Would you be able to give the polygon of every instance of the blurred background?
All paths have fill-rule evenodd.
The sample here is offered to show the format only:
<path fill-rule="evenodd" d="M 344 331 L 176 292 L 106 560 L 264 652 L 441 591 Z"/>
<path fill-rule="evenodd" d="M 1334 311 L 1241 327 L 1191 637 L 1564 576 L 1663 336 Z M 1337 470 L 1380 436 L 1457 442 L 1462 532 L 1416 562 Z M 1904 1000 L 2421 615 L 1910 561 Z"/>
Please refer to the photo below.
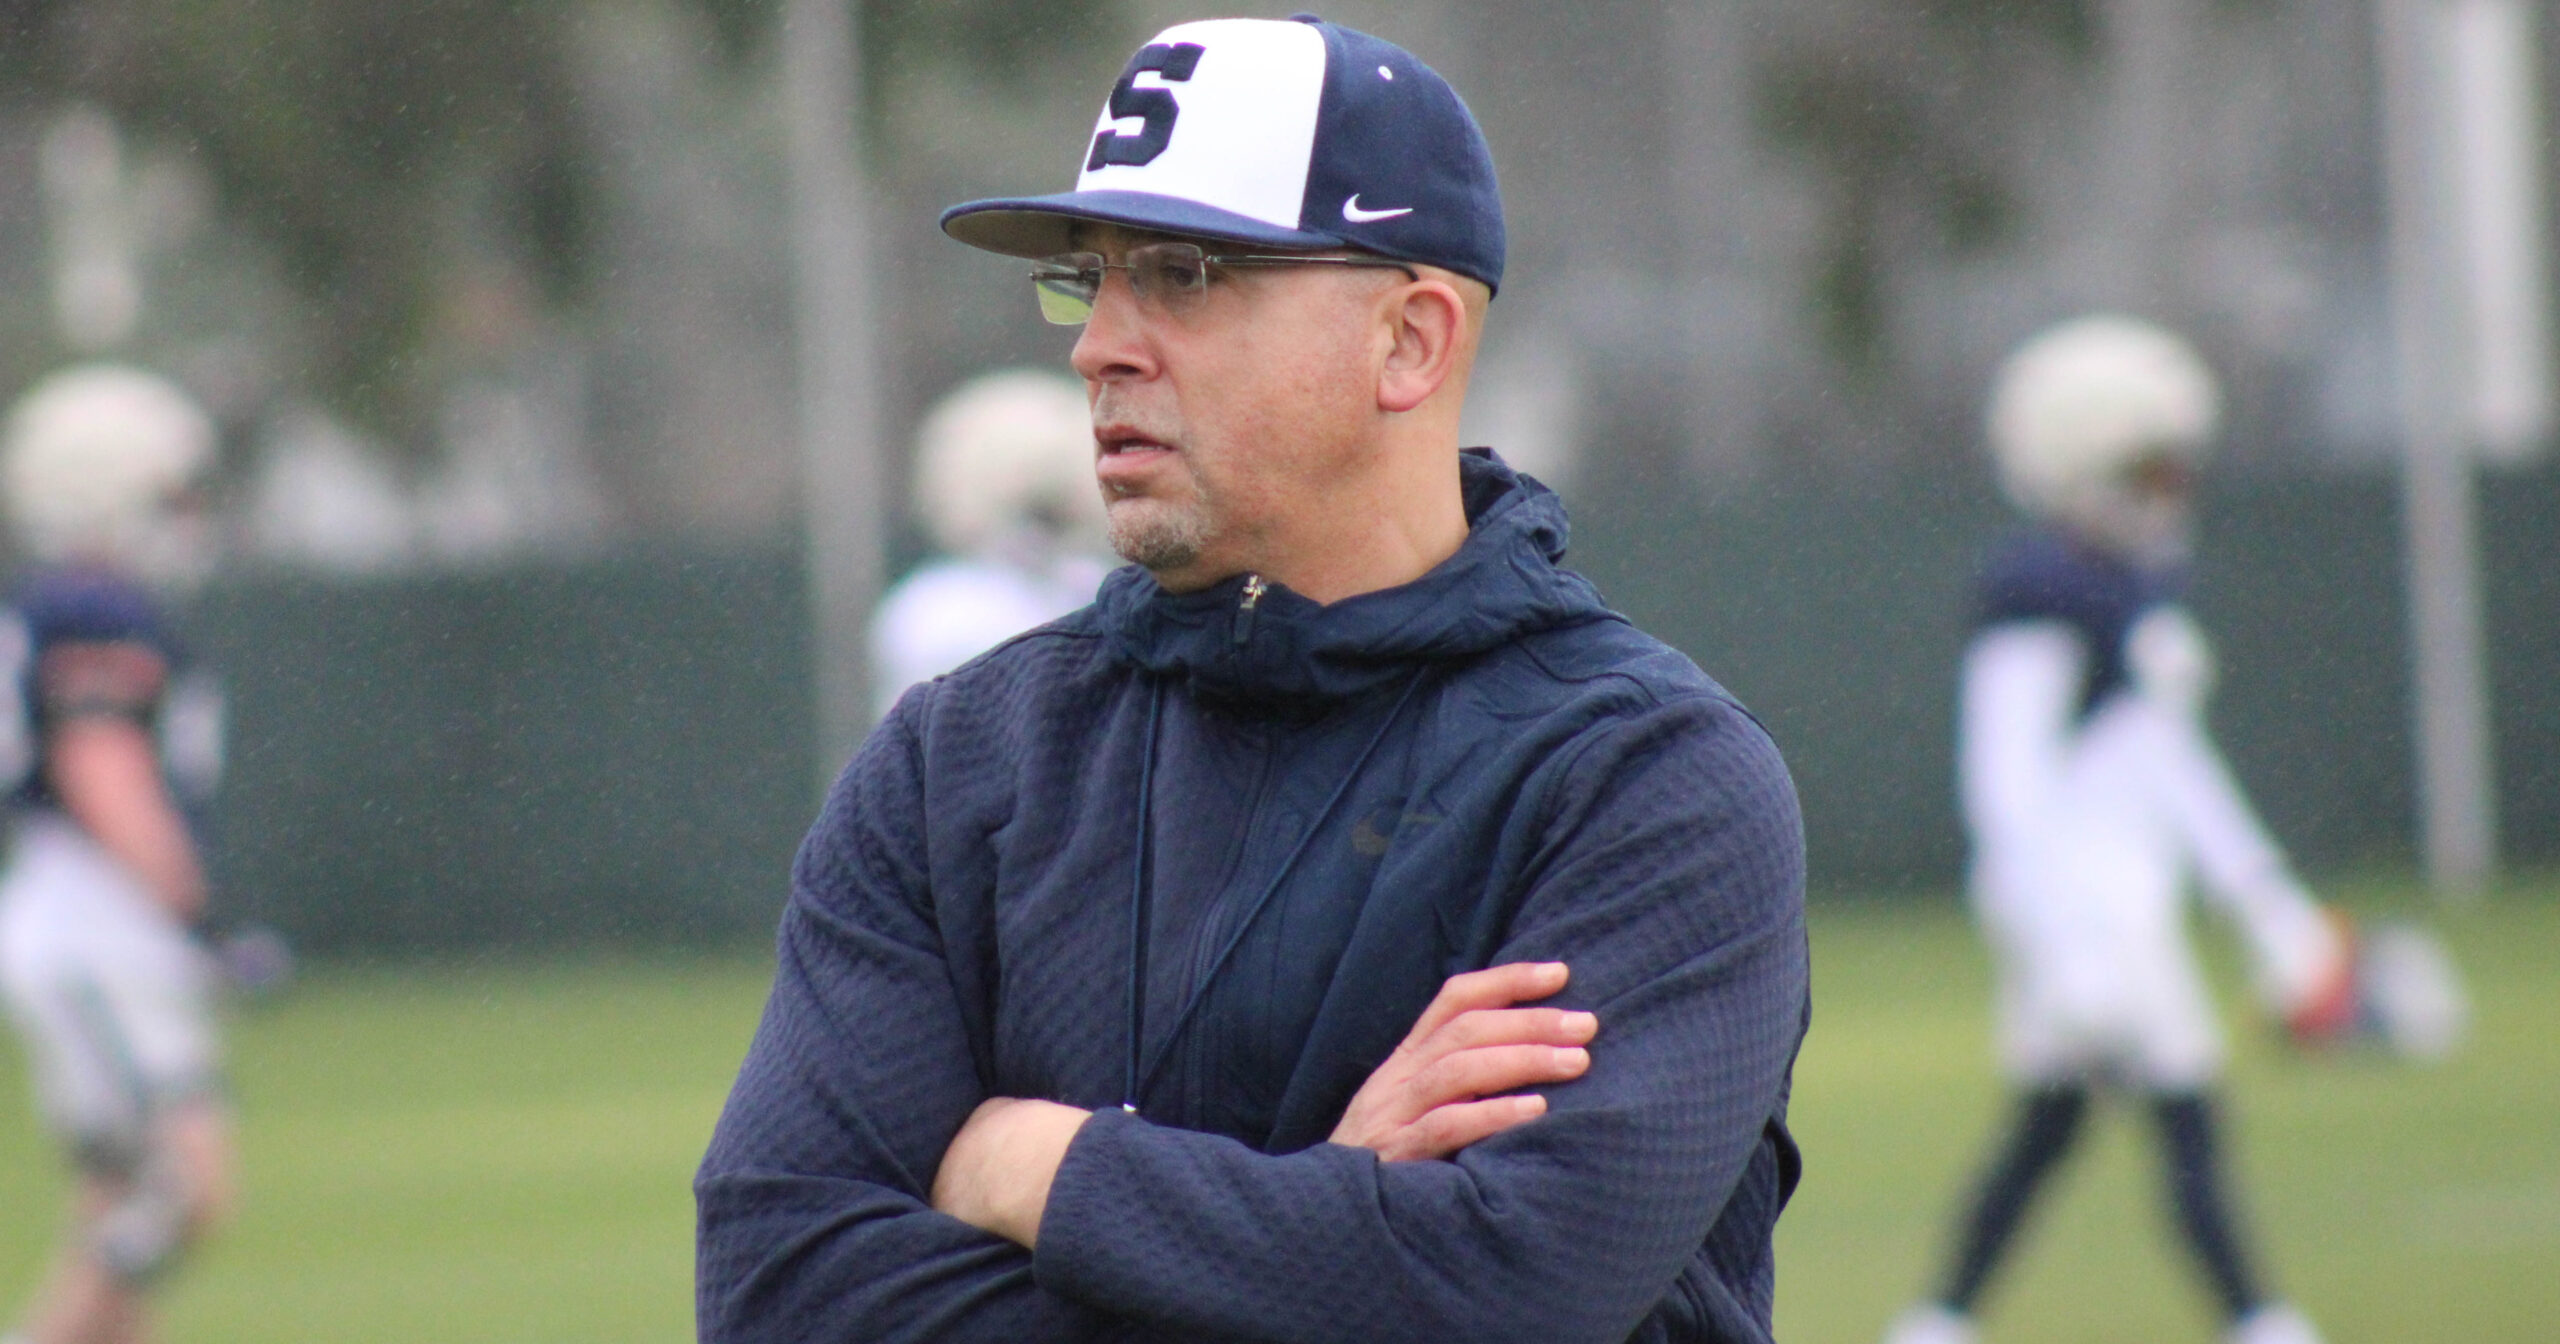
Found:
<path fill-rule="evenodd" d="M 218 415 L 226 566 L 189 615 L 233 696 L 233 765 L 216 854 L 226 899 L 319 959 L 297 995 L 240 1024 L 251 1214 L 177 1295 L 175 1338 L 677 1339 L 686 1331 L 685 1178 L 751 1023 L 792 848 L 869 711 L 859 631 L 879 588 L 929 555 L 907 499 L 916 426 L 937 397 L 989 368 L 1062 365 L 1073 333 L 1039 323 L 1013 265 L 946 241 L 933 217 L 962 198 L 1063 187 L 1127 51 L 1198 7 L 1153 0 L 295 0 L 0 0 L 0 396 L 79 356 L 130 358 L 176 376 Z M 2207 482 L 2195 605 L 2226 669 L 2214 726 L 2253 798 L 2318 883 L 2377 909 L 2430 910 L 2425 886 L 2493 896 L 2436 910 L 2482 1001 L 2477 1048 L 2436 1075 L 2356 1078 L 2264 1054 L 2269 1233 L 2334 1339 L 2530 1339 L 2560 1312 L 2560 1005 L 2560 493 L 2548 320 L 2560 19 L 2511 0 L 1339 0 L 1324 15 L 1408 45 L 1466 94 L 1494 145 L 1513 235 L 1470 428 L 1567 496 L 1577 567 L 1751 704 L 1786 749 L 1808 816 L 1824 997 L 1801 1095 L 1815 1175 L 1791 1224 L 1785 1324 L 1805 1339 L 1865 1339 L 1907 1293 L 1990 1104 L 1981 970 L 1953 899 L 1963 853 L 1951 786 L 1953 688 L 1971 560 L 2006 519 L 1980 439 L 1982 390 L 2002 353 L 2059 317 L 2121 307 L 2189 332 L 2232 389 L 2230 430 Z M 2148 1339 L 2205 1328 L 2167 1264 L 2093 1314 L 2073 1274 L 2118 1258 L 2101 1219 L 2025 1279 L 2015 1338 Z M 2477 1166 L 2425 1187 L 2444 1245 L 2381 1242 L 2307 1145 L 2407 1178 L 2406 1145 L 2468 1104 Z M 0 1133 L 0 1298 L 31 1277 L 54 1187 L 34 1136 Z M 1817 1100 L 1886 1129 L 1828 1129 Z M 2374 1325 L 2321 1310 L 2346 1293 Z M 2455 1299 L 2488 1311 L 2440 1331 Z"/>

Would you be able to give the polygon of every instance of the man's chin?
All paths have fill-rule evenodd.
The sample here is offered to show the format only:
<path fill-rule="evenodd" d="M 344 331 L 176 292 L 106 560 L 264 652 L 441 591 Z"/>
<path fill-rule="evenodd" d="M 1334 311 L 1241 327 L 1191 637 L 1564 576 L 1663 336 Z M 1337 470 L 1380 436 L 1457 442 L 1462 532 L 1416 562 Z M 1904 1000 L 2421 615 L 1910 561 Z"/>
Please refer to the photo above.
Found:
<path fill-rule="evenodd" d="M 1125 560 L 1150 570 L 1169 586 L 1182 574 L 1198 566 L 1205 548 L 1205 524 L 1196 514 L 1150 499 L 1121 499 L 1109 503 L 1108 538 L 1113 550 Z"/>

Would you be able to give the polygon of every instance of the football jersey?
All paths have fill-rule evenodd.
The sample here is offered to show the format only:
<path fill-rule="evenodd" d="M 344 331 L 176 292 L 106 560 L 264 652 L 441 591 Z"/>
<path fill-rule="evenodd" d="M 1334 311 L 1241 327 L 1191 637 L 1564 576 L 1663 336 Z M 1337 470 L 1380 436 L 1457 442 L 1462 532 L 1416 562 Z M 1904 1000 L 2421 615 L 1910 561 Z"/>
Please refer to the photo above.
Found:
<path fill-rule="evenodd" d="M 2251 944 L 2266 999 L 2287 1012 L 2336 963 L 2338 940 L 2243 794 L 2211 739 L 2201 712 L 2212 677 L 2209 647 L 2179 606 L 2185 575 L 2178 569 L 2141 569 L 2046 529 L 2027 529 L 2002 542 L 1981 569 L 1963 675 L 1958 743 L 1959 791 L 1974 850 L 1970 889 L 2004 961 L 2004 1049 L 2014 1070 L 2031 1079 L 2105 1038 L 2139 1044 L 2133 1072 L 2157 1084 L 2196 1082 L 2217 1067 L 2219 1048 L 2186 942 L 2182 905 L 2191 880 L 2234 916 Z"/>
<path fill-rule="evenodd" d="M 2076 716 L 2082 724 L 2112 695 L 2126 688 L 2132 678 L 2127 646 L 2134 627 L 2152 610 L 2179 601 L 2185 586 L 2184 569 L 2143 569 L 2080 544 L 2053 530 L 2032 527 L 2013 534 L 1994 549 L 1979 573 L 1976 587 L 1973 633 L 2013 622 L 2058 622 L 2078 634 L 2085 652 Z"/>
<path fill-rule="evenodd" d="M 934 561 L 920 568 L 892 588 L 876 612 L 870 630 L 877 712 L 885 716 L 908 687 L 951 671 L 1006 640 L 1090 604 L 1107 570 L 1100 563 L 1078 555 L 1065 555 L 1044 566 L 1017 565 L 979 556 Z"/>
<path fill-rule="evenodd" d="M 9 781 L 13 810 L 59 806 L 40 765 L 51 735 L 68 719 L 100 714 L 126 718 L 154 734 L 173 794 L 192 820 L 217 784 L 222 762 L 222 706 L 219 689 L 178 640 L 154 596 L 130 580 L 100 570 L 67 568 L 39 571 L 20 586 L 0 619 L 0 726 L 0 778 Z"/>

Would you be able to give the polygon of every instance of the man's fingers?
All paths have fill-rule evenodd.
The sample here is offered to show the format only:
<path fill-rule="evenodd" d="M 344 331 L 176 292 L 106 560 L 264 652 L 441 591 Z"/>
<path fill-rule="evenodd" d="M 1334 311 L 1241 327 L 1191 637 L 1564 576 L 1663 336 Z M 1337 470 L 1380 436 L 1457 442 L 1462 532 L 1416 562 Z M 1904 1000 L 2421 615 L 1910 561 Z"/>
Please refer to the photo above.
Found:
<path fill-rule="evenodd" d="M 1597 1017 L 1592 1013 L 1548 1008 L 1475 1009 L 1450 1020 L 1417 1046 L 1416 1057 L 1425 1059 L 1451 1052 L 1512 1044 L 1587 1045 L 1597 1033 Z"/>
<path fill-rule="evenodd" d="M 1437 1060 L 1407 1081 L 1401 1109 L 1418 1118 L 1451 1104 L 1538 1085 L 1561 1082 L 1580 1077 L 1589 1068 L 1589 1053 L 1577 1046 L 1507 1045 L 1457 1052 Z"/>
<path fill-rule="evenodd" d="M 1419 1044 L 1453 1018 L 1470 1011 L 1491 1008 L 1504 1008 L 1516 1003 L 1549 997 L 1561 990 L 1570 978 L 1567 966 L 1559 962 L 1509 963 L 1451 977 L 1425 1009 L 1406 1039 L 1407 1045 Z"/>
<path fill-rule="evenodd" d="M 1543 1097 L 1529 1095 L 1498 1097 L 1443 1106 L 1398 1131 L 1392 1143 L 1379 1154 L 1384 1161 L 1410 1161 L 1443 1158 L 1474 1143 L 1544 1115 L 1546 1104 Z"/>
<path fill-rule="evenodd" d="M 1369 1148 L 1394 1161 L 1439 1156 L 1544 1113 L 1544 1099 L 1491 1095 L 1576 1078 L 1588 1069 L 1587 1045 L 1597 1032 L 1593 1014 L 1555 1009 L 1514 1009 L 1513 1004 L 1549 997 L 1563 989 L 1570 977 L 1565 963 L 1508 963 L 1448 978 L 1404 1041 L 1363 1083 L 1332 1135 L 1333 1142 Z"/>
<path fill-rule="evenodd" d="M 1597 1019 L 1593 1014 L 1555 1009 L 1475 1009 L 1449 1020 L 1427 1037 L 1406 1042 L 1373 1077 L 1398 1089 L 1416 1089 L 1417 1079 L 1456 1055 L 1504 1047 L 1571 1047 L 1588 1045 L 1597 1033 Z M 1426 1099 L 1397 1107 L 1407 1118 L 1431 1107 L 1454 1097 L 1444 1089 L 1425 1084 Z M 1519 1084 L 1499 1083 L 1476 1091 L 1506 1090 Z M 1553 1081 L 1550 1076 L 1536 1075 L 1526 1081 Z"/>

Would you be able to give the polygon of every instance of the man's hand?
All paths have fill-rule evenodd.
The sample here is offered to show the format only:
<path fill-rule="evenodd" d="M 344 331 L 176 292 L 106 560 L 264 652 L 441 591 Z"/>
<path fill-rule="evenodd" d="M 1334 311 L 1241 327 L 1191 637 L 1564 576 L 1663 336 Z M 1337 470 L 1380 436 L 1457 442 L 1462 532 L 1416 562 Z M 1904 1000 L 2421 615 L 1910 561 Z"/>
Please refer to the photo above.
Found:
<path fill-rule="evenodd" d="M 1076 1134 L 1091 1113 L 1053 1102 L 997 1097 L 979 1104 L 948 1146 L 931 1188 L 933 1208 L 1028 1248 L 1034 1246 L 1054 1176 Z"/>
<path fill-rule="evenodd" d="M 1554 995 L 1566 985 L 1569 973 L 1563 963 L 1513 963 L 1451 977 L 1418 1020 L 1404 1042 L 1373 1072 L 1350 1103 L 1330 1141 L 1374 1150 L 1387 1162 L 1439 1158 L 1544 1114 L 1545 1098 L 1534 1095 L 1498 1095 L 1518 1088 L 1571 1080 L 1589 1068 L 1587 1045 L 1597 1032 L 1597 1017 L 1587 1012 L 1511 1007 Z"/>

